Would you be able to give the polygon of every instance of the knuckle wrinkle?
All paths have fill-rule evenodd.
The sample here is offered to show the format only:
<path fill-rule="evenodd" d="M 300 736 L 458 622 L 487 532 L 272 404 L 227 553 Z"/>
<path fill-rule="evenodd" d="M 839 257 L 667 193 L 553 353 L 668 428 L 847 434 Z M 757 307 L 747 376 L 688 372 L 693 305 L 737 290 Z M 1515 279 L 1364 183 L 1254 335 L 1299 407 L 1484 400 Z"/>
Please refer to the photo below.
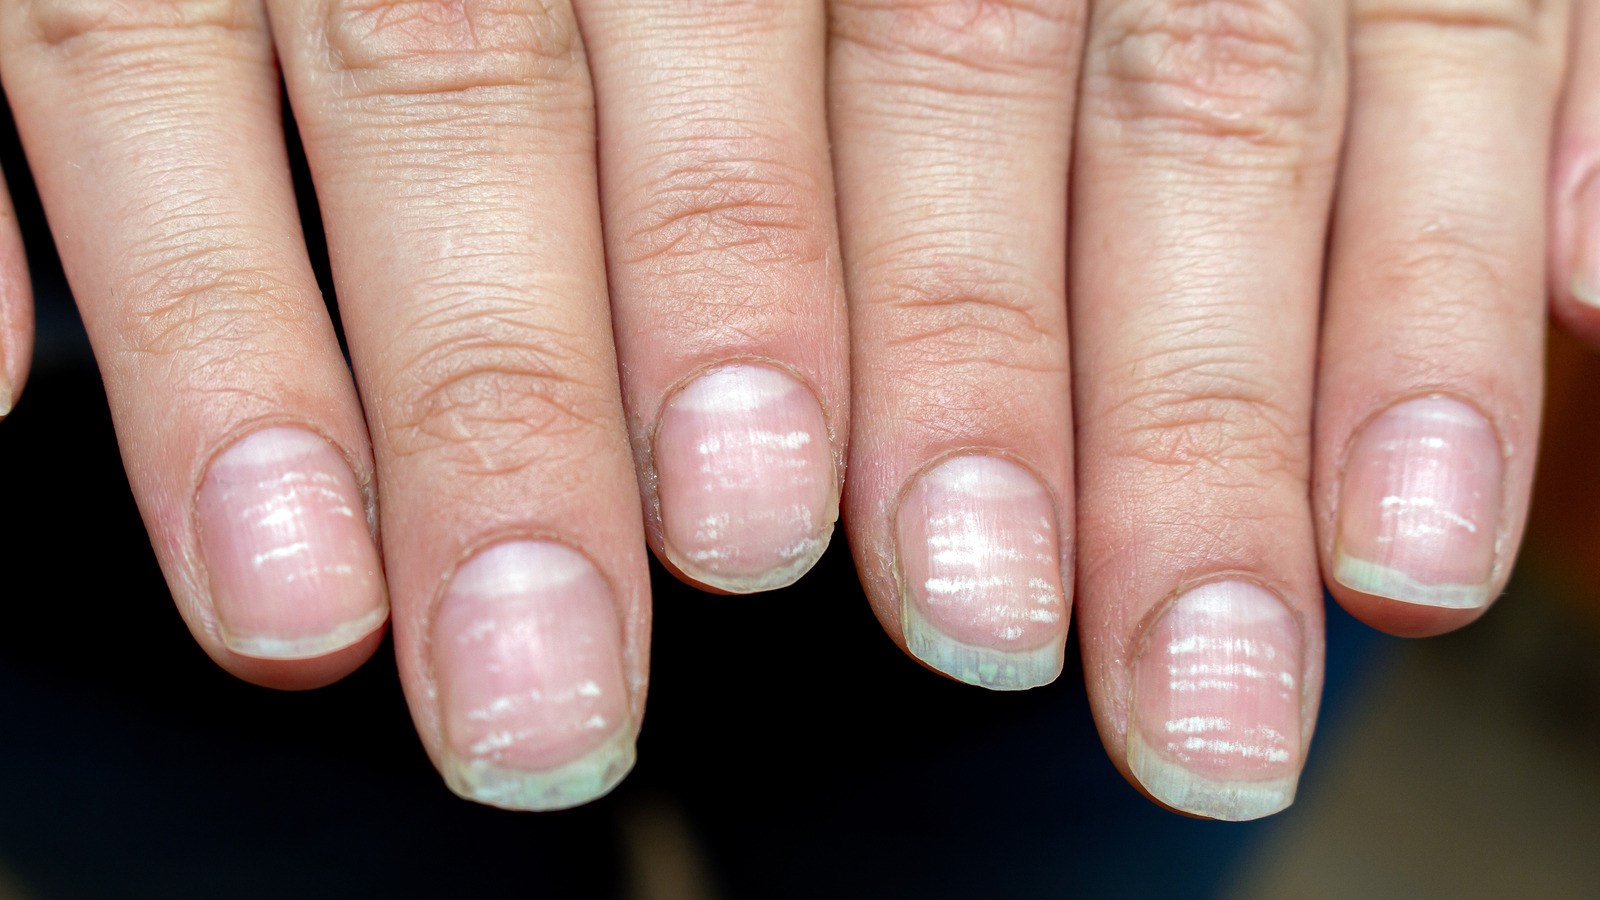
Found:
<path fill-rule="evenodd" d="M 580 38 L 570 7 L 560 0 L 329 0 L 325 27 L 332 68 L 351 76 L 359 92 L 386 94 L 451 94 L 478 88 L 535 86 L 543 82 L 569 82 L 581 61 Z"/>
<path fill-rule="evenodd" d="M 1065 0 L 837 0 L 832 27 L 835 37 L 891 56 L 911 56 L 956 64 L 961 68 L 1000 72 L 1035 69 L 1064 70 L 1075 60 L 1070 50 L 1083 23 L 1083 5 Z"/>
<path fill-rule="evenodd" d="M 262 24 L 258 5 L 240 0 L 88 0 L 30 0 L 26 3 L 29 23 L 37 40 L 46 45 L 61 45 L 89 35 L 150 30 L 170 30 L 177 31 L 207 27 L 228 30 L 259 28 Z"/>
<path fill-rule="evenodd" d="M 1099 88 L 1086 94 L 1114 119 L 1138 123 L 1149 122 L 1204 136 L 1244 138 L 1268 143 L 1289 142 L 1329 106 L 1337 42 L 1318 21 L 1317 0 L 1136 0 L 1112 7 L 1095 33 L 1090 73 Z"/>

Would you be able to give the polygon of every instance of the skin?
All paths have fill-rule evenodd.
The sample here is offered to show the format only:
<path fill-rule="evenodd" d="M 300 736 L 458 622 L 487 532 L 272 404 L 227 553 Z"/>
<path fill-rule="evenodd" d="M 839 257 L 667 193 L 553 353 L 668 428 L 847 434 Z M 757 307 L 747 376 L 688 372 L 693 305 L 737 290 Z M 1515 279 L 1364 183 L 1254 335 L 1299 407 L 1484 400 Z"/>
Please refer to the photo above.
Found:
<path fill-rule="evenodd" d="M 217 592 L 233 575 L 203 549 L 235 508 L 197 499 L 242 438 L 281 426 L 317 435 L 345 465 L 332 510 L 359 509 L 382 580 L 341 583 L 276 614 L 275 627 L 312 629 L 325 608 L 390 610 L 401 675 L 423 742 L 458 792 L 528 809 L 583 802 L 625 774 L 648 683 L 647 547 L 691 583 L 739 594 L 792 582 L 821 550 L 840 506 L 868 598 L 890 636 L 928 668 L 993 688 L 1029 688 L 1055 677 L 1075 599 L 1091 700 L 1109 755 L 1139 789 L 1180 811 L 1231 819 L 1267 814 L 1287 802 L 1313 729 L 1322 673 L 1321 582 L 1358 617 L 1394 634 L 1438 634 L 1483 614 L 1372 593 L 1345 562 L 1362 543 L 1420 539 L 1446 488 L 1485 502 L 1453 552 L 1485 601 L 1505 584 L 1525 515 L 1540 406 L 1544 189 L 1568 40 L 1569 4 L 1400 0 L 1219 2 L 943 0 L 715 3 L 483 0 L 464 2 L 3 0 L 0 70 L 107 386 L 131 483 L 180 610 L 206 652 L 239 677 L 279 688 L 313 687 L 346 675 L 378 646 L 382 625 L 271 659 L 231 637 Z M 1248 706 L 1270 729 L 1164 701 L 1148 666 L 1192 637 L 1245 654 L 1194 663 L 1239 668 L 1270 646 L 1283 699 Z M 1600 79 L 1578 62 L 1555 142 L 1554 271 L 1571 271 L 1583 242 L 1577 193 L 1597 157 Z M 276 65 L 281 67 L 317 184 L 355 377 L 345 366 L 309 269 L 284 162 Z M 1468 410 L 1491 440 L 1438 438 L 1420 415 L 1398 432 L 1423 447 L 1489 455 L 1480 476 L 1375 463 L 1361 436 L 1388 411 L 1438 397 Z M 14 397 L 26 371 L 27 302 L 14 224 L 0 230 L 0 348 Z M 742 468 L 797 473 L 809 493 L 763 494 L 783 479 L 693 481 L 732 434 Z M 616 757 L 581 790 L 550 785 L 565 746 Z M 479 561 L 554 560 L 573 598 L 564 621 L 557 581 L 509 580 Z M 487 680 L 468 642 L 492 619 L 500 667 Z M 1586 335 L 1598 320 L 1557 283 L 1556 311 Z M 304 552 L 291 542 L 240 555 L 241 585 L 267 560 Z M 739 554 L 690 546 L 718 528 L 724 499 Z M 539 777 L 488 795 L 507 767 L 534 767 Z M 586 648 L 541 670 L 541 640 Z M 1600 41 L 1591 7 L 1580 3 L 1576 40 Z M 710 418 L 694 384 L 725 384 Z M 568 732 L 595 720 L 622 737 Z M 1417 517 L 1385 520 L 1392 499 Z"/>

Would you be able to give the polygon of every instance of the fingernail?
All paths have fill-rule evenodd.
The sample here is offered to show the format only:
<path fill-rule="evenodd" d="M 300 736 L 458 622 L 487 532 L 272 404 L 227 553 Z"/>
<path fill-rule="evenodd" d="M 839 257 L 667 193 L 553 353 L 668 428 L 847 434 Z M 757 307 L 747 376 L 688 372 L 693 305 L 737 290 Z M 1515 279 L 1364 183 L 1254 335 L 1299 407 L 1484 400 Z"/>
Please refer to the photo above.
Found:
<path fill-rule="evenodd" d="M 1278 597 L 1253 584 L 1231 581 L 1200 586 L 1179 597 L 1153 626 L 1135 666 L 1128 738 L 1128 761 L 1134 776 L 1157 799 L 1178 810 L 1216 819 L 1236 821 L 1264 817 L 1288 807 L 1294 799 L 1302 756 L 1300 692 L 1304 643 L 1294 618 Z"/>
<path fill-rule="evenodd" d="M 1574 199 L 1574 244 L 1571 257 L 1573 268 L 1570 278 L 1570 292 L 1576 301 L 1586 305 L 1600 307 L 1600 172 L 1589 176 L 1576 193 Z"/>
<path fill-rule="evenodd" d="M 433 623 L 432 649 L 443 738 L 443 774 L 451 790 L 467 799 L 508 809 L 553 810 L 580 805 L 608 793 L 631 769 L 635 760 L 634 733 L 622 663 L 621 632 L 610 589 L 595 567 L 579 552 L 554 542 L 516 541 L 485 548 L 460 567 L 452 579 Z"/>
<path fill-rule="evenodd" d="M 230 446 L 212 462 L 199 491 L 197 503 L 198 530 L 220 637 L 229 650 L 247 657 L 293 659 L 321 656 L 355 643 L 383 624 L 389 611 L 377 549 L 368 527 L 361 492 L 344 457 L 320 436 L 296 427 L 272 427 L 250 434 Z"/>
<path fill-rule="evenodd" d="M 790 376 L 770 367 L 735 363 L 697 377 L 668 401 L 657 432 L 654 449 L 663 540 L 667 556 L 681 571 L 703 583 L 735 594 L 786 587 L 807 572 L 827 547 L 839 508 L 828 432 L 822 410 L 812 393 Z"/>
<path fill-rule="evenodd" d="M 1497 522 L 1502 500 L 1503 456 L 1495 432 L 1475 408 L 1450 398 L 1432 397 L 1403 402 L 1387 410 L 1367 425 L 1352 447 L 1342 482 L 1333 578 L 1348 588 L 1385 598 L 1434 607 L 1475 608 L 1487 604 L 1496 554 Z"/>
<path fill-rule="evenodd" d="M 1062 587 L 1056 512 L 1051 497 L 1035 477 L 1020 466 L 992 455 L 954 456 L 919 476 L 901 503 L 896 520 L 903 630 L 910 652 L 931 667 L 964 682 L 999 690 L 1020 690 L 1051 683 L 1062 670 L 1068 611 Z"/>

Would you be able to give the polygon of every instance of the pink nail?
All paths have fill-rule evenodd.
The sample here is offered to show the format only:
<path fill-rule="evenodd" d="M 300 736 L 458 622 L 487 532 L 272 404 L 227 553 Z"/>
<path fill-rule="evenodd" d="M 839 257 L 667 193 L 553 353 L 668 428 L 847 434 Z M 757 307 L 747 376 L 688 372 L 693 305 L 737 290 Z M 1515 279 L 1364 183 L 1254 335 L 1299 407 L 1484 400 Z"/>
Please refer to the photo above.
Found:
<path fill-rule="evenodd" d="M 1062 585 L 1056 513 L 1051 497 L 1038 480 L 1020 466 L 992 455 L 953 457 L 921 475 L 901 503 L 896 522 L 902 597 L 902 626 L 910 652 L 928 665 L 957 679 L 999 690 L 1025 689 L 1052 682 L 1061 671 L 1068 612 Z"/>
<path fill-rule="evenodd" d="M 1155 798 L 1179 810 L 1216 819 L 1241 820 L 1257 818 L 1280 811 L 1292 803 L 1302 761 L 1301 698 L 1303 643 L 1297 624 L 1286 607 L 1274 595 L 1253 584 L 1233 581 L 1203 585 L 1181 596 L 1153 626 L 1135 666 L 1127 755 L 1132 773 Z"/>
<path fill-rule="evenodd" d="M 321 656 L 355 643 L 383 624 L 389 612 L 378 554 L 368 526 L 362 496 L 346 460 L 318 435 L 296 427 L 272 427 L 251 434 L 233 444 L 213 461 L 198 493 L 198 527 L 220 637 L 229 649 L 247 657 L 293 659 Z"/>
<path fill-rule="evenodd" d="M 609 792 L 634 764 L 634 731 L 623 669 L 620 627 L 610 588 L 592 564 L 578 551 L 554 542 L 514 541 L 486 548 L 461 566 L 453 577 L 433 623 L 432 650 L 443 736 L 443 771 L 450 788 L 465 798 L 509 809 L 546 810 L 577 806 Z"/>
<path fill-rule="evenodd" d="M 1573 270 L 1570 274 L 1569 290 L 1575 300 L 1590 307 L 1600 307 L 1600 172 L 1590 174 L 1579 188 L 1573 200 L 1573 211 L 1575 224 L 1571 254 Z"/>
<path fill-rule="evenodd" d="M 1381 597 L 1435 607 L 1474 608 L 1487 604 L 1496 556 L 1497 526 L 1502 499 L 1503 457 L 1495 432 L 1473 407 L 1450 398 L 1430 397 L 1399 403 L 1373 420 L 1357 438 L 1346 465 L 1340 498 L 1333 578 L 1348 588 Z"/>
<path fill-rule="evenodd" d="M 786 374 L 762 365 L 734 364 L 708 372 L 685 387 L 667 402 L 654 443 L 663 539 L 667 556 L 685 575 L 734 594 L 785 587 L 807 572 L 827 547 L 839 506 L 827 427 L 818 401 L 804 386 Z"/>

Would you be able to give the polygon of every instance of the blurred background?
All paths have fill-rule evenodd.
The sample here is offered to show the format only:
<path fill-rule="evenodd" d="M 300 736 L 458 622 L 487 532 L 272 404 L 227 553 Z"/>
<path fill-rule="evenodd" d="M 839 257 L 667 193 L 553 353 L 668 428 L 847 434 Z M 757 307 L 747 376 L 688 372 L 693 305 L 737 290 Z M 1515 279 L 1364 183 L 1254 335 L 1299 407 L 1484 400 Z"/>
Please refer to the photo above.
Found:
<path fill-rule="evenodd" d="M 1297 804 L 1267 821 L 1237 825 L 1183 819 L 1147 803 L 1115 773 L 1092 727 L 1074 644 L 1059 682 L 1024 694 L 992 694 L 943 680 L 907 660 L 883 635 L 862 598 L 842 539 L 798 586 L 753 598 L 702 596 L 657 571 L 653 679 L 637 769 L 609 798 L 564 814 L 516 815 L 457 801 L 442 785 L 412 731 L 388 647 L 349 680 L 309 694 L 282 694 L 241 683 L 212 665 L 192 641 L 172 606 L 127 487 L 101 387 L 9 119 L 0 119 L 0 156 L 27 239 L 38 305 L 38 345 L 26 395 L 0 429 L 4 580 L 0 582 L 0 898 L 529 897 L 703 898 L 870 897 L 1600 897 L 1600 359 L 1557 335 L 1549 352 L 1551 398 L 1530 536 L 1509 592 L 1481 622 L 1457 634 L 1415 643 L 1376 634 L 1330 605 L 1327 695 Z M 308 239 L 320 253 L 319 216 L 298 159 Z"/>

